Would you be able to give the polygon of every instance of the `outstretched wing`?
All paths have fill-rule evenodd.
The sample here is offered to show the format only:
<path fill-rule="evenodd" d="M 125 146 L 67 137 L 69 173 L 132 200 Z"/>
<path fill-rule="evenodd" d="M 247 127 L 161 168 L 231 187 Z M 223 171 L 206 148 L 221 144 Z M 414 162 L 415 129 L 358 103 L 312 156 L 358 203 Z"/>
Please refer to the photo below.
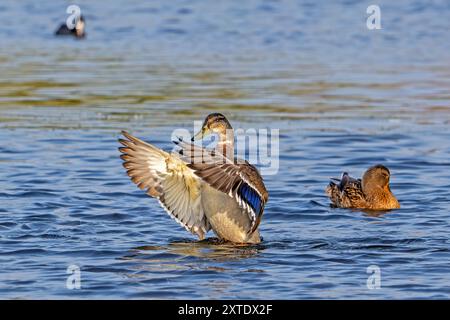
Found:
<path fill-rule="evenodd" d="M 251 227 L 248 234 L 253 233 L 258 227 L 262 217 L 265 205 L 268 199 L 268 193 L 266 189 L 261 176 L 256 168 L 246 161 L 234 162 L 213 150 L 208 150 L 204 148 L 181 141 L 176 142 L 181 148 L 180 153 L 186 162 L 188 167 L 194 170 L 195 174 L 212 187 L 234 198 L 239 205 L 249 217 L 251 221 Z"/>
<path fill-rule="evenodd" d="M 210 228 L 210 226 L 203 211 L 200 188 L 201 181 L 194 173 L 179 157 L 177 154 L 170 154 L 123 131 L 122 134 L 127 139 L 119 139 L 119 141 L 124 147 L 119 148 L 125 169 L 133 182 L 142 190 L 146 190 L 148 195 L 157 198 L 167 213 L 190 232 L 198 235 L 200 239 L 204 239 L 205 235 Z"/>

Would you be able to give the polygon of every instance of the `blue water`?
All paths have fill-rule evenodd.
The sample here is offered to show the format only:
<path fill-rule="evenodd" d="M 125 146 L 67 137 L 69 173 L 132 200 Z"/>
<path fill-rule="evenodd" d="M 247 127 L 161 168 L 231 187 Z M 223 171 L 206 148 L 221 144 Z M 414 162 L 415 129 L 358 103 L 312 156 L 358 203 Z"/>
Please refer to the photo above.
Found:
<path fill-rule="evenodd" d="M 87 37 L 82 40 L 54 38 L 53 32 L 65 20 L 67 1 L 1 1 L 0 7 L 0 299 L 102 298 L 195 299 L 243 298 L 252 299 L 315 299 L 330 298 L 371 299 L 450 298 L 450 28 L 450 4 L 446 1 L 380 1 L 382 30 L 366 29 L 367 3 L 356 1 L 172 1 L 156 1 L 146 4 L 136 1 L 77 1 L 87 21 Z M 236 128 L 280 128 L 280 167 L 277 174 L 263 177 L 270 195 L 261 226 L 262 245 L 243 247 L 200 243 L 166 215 L 155 200 L 146 196 L 126 177 L 117 149 L 120 130 L 126 130 L 169 151 L 172 131 L 178 128 L 193 129 L 193 121 L 202 119 L 210 112 L 223 112 Z M 374 163 L 384 163 L 392 172 L 392 188 L 403 208 L 380 216 L 364 212 L 330 208 L 324 190 L 330 177 L 336 177 L 344 170 L 357 177 Z M 72 265 L 80 267 L 81 289 L 67 289 L 67 268 Z M 381 269 L 380 289 L 369 290 L 367 268 L 373 264 Z"/>

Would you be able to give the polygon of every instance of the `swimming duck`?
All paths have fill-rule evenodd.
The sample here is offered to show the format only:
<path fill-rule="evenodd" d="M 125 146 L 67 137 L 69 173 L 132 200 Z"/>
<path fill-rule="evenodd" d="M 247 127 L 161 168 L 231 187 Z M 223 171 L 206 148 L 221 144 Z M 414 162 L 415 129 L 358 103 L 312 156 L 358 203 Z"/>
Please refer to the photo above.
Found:
<path fill-rule="evenodd" d="M 209 135 L 213 134 L 218 137 L 218 141 L 214 149 L 208 149 L 180 139 L 173 142 L 178 145 L 178 150 L 169 153 L 139 139 L 124 131 L 122 133 L 126 139 L 118 139 L 124 147 L 119 148 L 125 169 L 133 182 L 150 196 L 158 199 L 160 204 L 172 218 L 201 240 L 205 239 L 206 234 L 211 228 L 220 240 L 236 243 L 249 243 L 254 244 L 262 242 L 258 229 L 268 197 L 268 193 L 257 169 L 247 161 L 234 158 L 234 131 L 228 120 L 221 113 L 214 113 L 207 116 L 200 130 L 191 140 L 200 140 Z"/>
<path fill-rule="evenodd" d="M 344 172 L 341 179 L 332 179 L 337 181 L 338 185 L 332 181 L 326 189 L 327 194 L 331 200 L 333 206 L 343 208 L 353 208 L 375 210 L 387 210 L 400 208 L 400 204 L 391 191 L 389 186 L 390 176 L 390 171 L 384 165 L 374 165 L 366 171 L 361 179 L 355 179 L 349 176 L 347 172 Z"/>
<path fill-rule="evenodd" d="M 81 15 L 79 19 L 77 21 L 75 25 L 75 28 L 71 29 L 69 29 L 66 23 L 62 24 L 55 33 L 55 35 L 70 35 L 74 36 L 78 38 L 81 38 L 85 37 L 85 20 L 83 16 Z"/>

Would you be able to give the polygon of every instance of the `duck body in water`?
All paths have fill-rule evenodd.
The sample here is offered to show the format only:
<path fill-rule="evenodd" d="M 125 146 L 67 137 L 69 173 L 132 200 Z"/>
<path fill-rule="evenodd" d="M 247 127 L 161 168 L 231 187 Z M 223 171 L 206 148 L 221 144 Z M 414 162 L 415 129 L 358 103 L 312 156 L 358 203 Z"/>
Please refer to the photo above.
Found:
<path fill-rule="evenodd" d="M 80 16 L 80 17 L 77 21 L 74 28 L 73 29 L 69 29 L 66 23 L 62 24 L 55 33 L 55 35 L 62 36 L 73 36 L 77 38 L 84 38 L 86 34 L 85 31 L 85 20 L 83 16 Z"/>
<path fill-rule="evenodd" d="M 344 172 L 341 179 L 332 179 L 338 182 L 336 183 L 332 181 L 325 190 L 331 201 L 332 206 L 342 208 L 349 208 L 375 210 L 387 210 L 400 208 L 400 204 L 391 191 L 389 186 L 390 176 L 390 171 L 384 165 L 375 165 L 367 170 L 361 179 L 356 179 L 349 176 L 348 173 Z"/>
<path fill-rule="evenodd" d="M 205 239 L 206 233 L 211 229 L 221 240 L 236 243 L 261 243 L 261 238 L 258 229 L 268 197 L 268 193 L 257 169 L 246 161 L 234 158 L 234 132 L 229 122 L 222 114 L 216 113 L 209 115 L 205 120 L 200 131 L 193 139 L 201 139 L 210 134 L 217 134 L 218 142 L 214 149 L 208 149 L 180 140 L 175 142 L 179 147 L 178 151 L 168 153 L 125 132 L 121 132 L 126 139 L 118 140 L 124 147 L 119 148 L 125 169 L 133 182 L 140 188 L 147 191 L 147 194 L 158 199 L 161 205 L 170 216 L 201 240 Z"/>

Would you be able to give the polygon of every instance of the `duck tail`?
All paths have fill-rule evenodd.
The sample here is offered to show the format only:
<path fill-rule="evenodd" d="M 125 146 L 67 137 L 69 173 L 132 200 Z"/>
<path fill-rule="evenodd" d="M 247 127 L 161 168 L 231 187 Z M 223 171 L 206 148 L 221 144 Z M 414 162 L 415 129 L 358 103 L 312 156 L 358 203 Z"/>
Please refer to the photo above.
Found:
<path fill-rule="evenodd" d="M 338 191 L 339 191 L 338 184 L 337 186 L 332 180 L 326 188 L 325 191 L 326 193 L 330 198 L 334 196 L 332 195 Z"/>
<path fill-rule="evenodd" d="M 332 180 L 326 188 L 325 191 L 332 203 L 332 205 L 336 206 L 339 201 L 340 191 L 339 185 L 338 185 L 334 182 Z"/>

